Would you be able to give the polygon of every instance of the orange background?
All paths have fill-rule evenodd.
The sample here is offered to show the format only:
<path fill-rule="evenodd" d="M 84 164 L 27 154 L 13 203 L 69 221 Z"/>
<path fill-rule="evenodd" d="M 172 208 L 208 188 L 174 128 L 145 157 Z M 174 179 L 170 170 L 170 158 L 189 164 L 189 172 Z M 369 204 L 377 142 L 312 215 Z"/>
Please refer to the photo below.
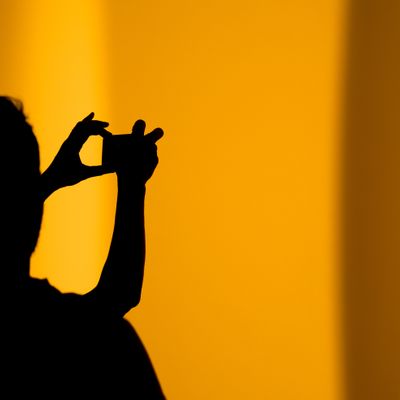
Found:
<path fill-rule="evenodd" d="M 364 63 L 399 65 L 398 55 L 386 60 L 378 44 L 395 42 L 396 32 L 387 28 L 385 8 L 368 2 L 292 0 L 203 1 L 43 0 L 0 1 L 1 72 L 0 92 L 21 98 L 39 139 L 44 170 L 76 122 L 94 110 L 98 119 L 109 121 L 112 133 L 126 133 L 137 118 L 145 119 L 149 130 L 159 126 L 166 132 L 159 144 L 160 165 L 148 186 L 146 204 L 147 260 L 142 302 L 128 314 L 150 353 L 168 400 L 240 399 L 319 400 L 398 399 L 396 382 L 377 372 L 382 362 L 391 377 L 399 356 L 391 347 L 396 341 L 395 329 L 385 346 L 378 344 L 385 339 L 374 319 L 380 317 L 382 308 L 394 306 L 391 298 L 377 303 L 368 293 L 385 293 L 385 284 L 395 285 L 394 267 L 387 263 L 385 279 L 381 286 L 373 272 L 375 264 L 362 258 L 364 246 L 372 248 L 380 236 L 369 237 L 359 223 L 370 215 L 366 208 L 356 215 L 351 210 L 367 198 L 371 206 L 381 199 L 374 191 L 374 182 L 390 199 L 392 186 L 376 179 L 363 196 L 355 187 L 375 150 L 377 137 L 367 117 L 379 108 L 377 127 L 388 117 L 380 102 L 358 102 L 372 95 L 367 88 L 374 70 L 363 70 Z M 109 246 L 115 207 L 116 183 L 113 175 L 96 178 L 59 192 L 47 202 L 39 245 L 32 262 L 32 275 L 49 278 L 60 290 L 84 292 L 96 283 Z M 375 85 L 375 98 L 386 96 L 380 85 L 381 81 L 396 100 L 390 79 L 398 83 L 394 67 Z M 98 163 L 101 143 L 93 142 L 85 148 L 82 157 L 88 163 Z M 365 129 L 370 128 L 368 152 L 357 158 Z M 399 328 L 398 321 L 389 310 L 382 326 Z M 385 137 L 392 138 L 390 126 L 397 126 L 392 106 Z M 362 40 L 371 20 L 379 35 L 370 32 L 370 42 Z M 368 270 L 360 290 L 358 265 Z M 369 298 L 372 320 L 360 312 Z M 394 147 L 399 142 L 387 139 L 380 149 L 382 158 L 387 145 Z M 388 227 L 375 218 L 373 226 L 381 232 Z M 386 251 L 385 246 L 377 247 L 374 262 Z M 388 11 L 394 21 L 400 14 L 395 6 Z M 372 347 L 376 347 L 376 358 L 365 356 Z"/>

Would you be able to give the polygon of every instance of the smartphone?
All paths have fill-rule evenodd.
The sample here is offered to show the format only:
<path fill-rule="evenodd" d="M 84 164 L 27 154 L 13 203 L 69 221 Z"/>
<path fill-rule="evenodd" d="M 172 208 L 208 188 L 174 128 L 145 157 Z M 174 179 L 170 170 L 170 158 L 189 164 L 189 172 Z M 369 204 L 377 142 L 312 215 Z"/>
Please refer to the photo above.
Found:
<path fill-rule="evenodd" d="M 126 155 L 132 152 L 133 138 L 132 134 L 113 134 L 112 136 L 108 136 L 103 138 L 102 156 L 102 166 L 106 167 L 109 171 L 115 171 L 118 161 Z"/>

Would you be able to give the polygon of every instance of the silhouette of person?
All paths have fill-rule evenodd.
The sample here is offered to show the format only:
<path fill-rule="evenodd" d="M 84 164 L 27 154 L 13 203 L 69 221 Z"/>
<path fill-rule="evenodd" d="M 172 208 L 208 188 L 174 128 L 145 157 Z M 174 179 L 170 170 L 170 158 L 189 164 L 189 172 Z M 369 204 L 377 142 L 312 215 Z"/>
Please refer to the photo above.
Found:
<path fill-rule="evenodd" d="M 2 307 L 0 339 L 2 367 L 0 373 L 1 389 L 13 397 L 24 395 L 56 398 L 63 395 L 79 396 L 142 399 L 166 399 L 147 351 L 132 325 L 125 317 L 126 313 L 139 304 L 144 273 L 145 249 L 144 205 L 147 182 L 151 177 L 158 163 L 156 142 L 164 135 L 160 127 L 145 135 L 145 121 L 135 121 L 131 132 L 132 145 L 122 153 L 112 171 L 109 166 L 86 166 L 80 161 L 79 152 L 90 135 L 99 135 L 106 139 L 113 135 L 106 129 L 108 123 L 94 119 L 94 112 L 78 122 L 62 145 L 50 166 L 41 174 L 38 141 L 27 119 L 21 102 L 8 96 L 0 96 L 0 124 L 1 154 L 0 159 L 2 194 L 0 200 L 0 208 L 3 234 L 0 240 L 1 261 L 0 294 Z M 114 228 L 108 255 L 96 286 L 87 293 L 63 293 L 46 280 L 30 276 L 30 259 L 36 247 L 40 231 L 45 200 L 55 191 L 92 177 L 116 172 L 118 192 Z"/>

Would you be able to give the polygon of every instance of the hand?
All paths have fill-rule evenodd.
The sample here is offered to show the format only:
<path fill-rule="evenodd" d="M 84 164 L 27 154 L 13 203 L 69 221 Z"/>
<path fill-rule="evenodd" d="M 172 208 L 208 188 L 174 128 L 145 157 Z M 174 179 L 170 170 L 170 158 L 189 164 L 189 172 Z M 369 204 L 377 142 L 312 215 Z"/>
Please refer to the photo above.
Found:
<path fill-rule="evenodd" d="M 83 164 L 79 154 L 84 144 L 90 136 L 99 135 L 105 137 L 112 134 L 105 129 L 109 124 L 106 122 L 93 119 L 94 114 L 93 112 L 75 125 L 69 136 L 62 145 L 56 156 L 48 168 L 42 175 L 41 180 L 42 193 L 44 198 L 48 197 L 51 193 L 60 188 L 73 185 L 88 178 L 102 175 L 109 172 L 101 166 L 88 166 Z"/>
<path fill-rule="evenodd" d="M 145 135 L 146 123 L 142 120 L 136 120 L 132 128 L 133 147 L 126 152 L 119 165 L 116 172 L 119 177 L 129 175 L 130 177 L 137 178 L 140 182 L 145 183 L 151 178 L 158 163 L 157 147 L 156 142 L 165 134 L 161 128 L 157 128 Z"/>

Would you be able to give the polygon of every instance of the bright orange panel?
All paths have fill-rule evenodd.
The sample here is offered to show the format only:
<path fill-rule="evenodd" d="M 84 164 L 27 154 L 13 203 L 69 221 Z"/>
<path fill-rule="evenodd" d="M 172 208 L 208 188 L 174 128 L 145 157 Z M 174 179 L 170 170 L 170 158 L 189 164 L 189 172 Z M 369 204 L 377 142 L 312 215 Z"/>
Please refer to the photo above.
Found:
<path fill-rule="evenodd" d="M 338 188 L 343 22 L 342 0 L 316 1 L 189 1 L 77 1 L 24 0 L 17 4 L 1 1 L 1 33 L 8 62 L 0 65 L 5 80 L 0 82 L 0 91 L 15 94 L 24 100 L 40 140 L 44 168 L 78 119 L 95 110 L 97 118 L 109 121 L 112 132 L 125 133 L 138 117 L 147 120 L 148 130 L 161 125 L 166 135 L 159 143 L 160 166 L 148 185 L 146 211 L 148 253 L 142 303 L 128 315 L 146 344 L 169 400 L 225 399 L 338 400 L 341 396 L 338 236 Z M 95 283 L 107 251 L 111 234 L 115 195 L 115 181 L 110 175 L 55 194 L 46 207 L 44 225 L 32 271 L 39 276 L 47 276 L 63 290 L 85 291 Z"/>

